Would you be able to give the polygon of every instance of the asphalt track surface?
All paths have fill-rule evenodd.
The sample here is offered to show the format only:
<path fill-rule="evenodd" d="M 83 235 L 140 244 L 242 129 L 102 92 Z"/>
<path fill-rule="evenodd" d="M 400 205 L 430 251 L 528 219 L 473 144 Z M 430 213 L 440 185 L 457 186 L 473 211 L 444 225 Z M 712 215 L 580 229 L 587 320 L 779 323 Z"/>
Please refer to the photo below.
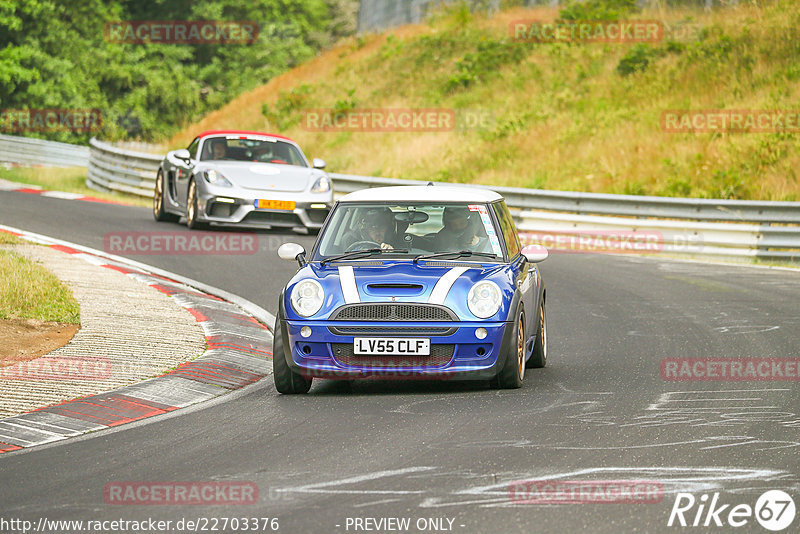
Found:
<path fill-rule="evenodd" d="M 200 407 L 47 446 L 0 455 L 0 517 L 25 519 L 124 520 L 243 517 L 278 517 L 281 532 L 358 532 L 352 518 L 411 518 L 410 532 L 419 532 L 417 520 L 445 517 L 443 532 L 674 532 L 667 524 L 677 491 L 719 495 L 720 504 L 753 504 L 765 490 L 784 489 L 800 505 L 800 387 L 799 381 L 668 381 L 661 378 L 660 361 L 673 357 L 800 357 L 800 273 L 611 255 L 555 254 L 541 266 L 548 291 L 549 361 L 547 369 L 529 371 L 522 390 L 495 391 L 482 384 L 376 381 L 353 384 L 318 381 L 306 396 L 278 396 L 270 378 Z M 155 224 L 148 209 L 61 200 L 0 191 L 0 223 L 103 250 L 105 232 L 186 230 L 175 224 Z M 314 237 L 265 232 L 259 234 L 259 254 L 230 256 L 133 256 L 129 257 L 230 291 L 275 312 L 278 292 L 296 268 L 277 259 L 274 250 L 281 241 L 297 241 L 309 247 Z M 105 504 L 105 484 L 122 481 L 239 481 L 255 483 L 259 489 L 259 504 L 232 506 L 130 506 Z M 664 494 L 658 503 L 518 504 L 511 500 L 508 487 L 513 480 L 648 480 L 659 484 Z M 744 527 L 689 528 L 694 532 L 766 532 L 752 517 Z M 786 532 L 797 531 L 797 516 Z M 692 522 L 697 506 L 685 514 Z"/>

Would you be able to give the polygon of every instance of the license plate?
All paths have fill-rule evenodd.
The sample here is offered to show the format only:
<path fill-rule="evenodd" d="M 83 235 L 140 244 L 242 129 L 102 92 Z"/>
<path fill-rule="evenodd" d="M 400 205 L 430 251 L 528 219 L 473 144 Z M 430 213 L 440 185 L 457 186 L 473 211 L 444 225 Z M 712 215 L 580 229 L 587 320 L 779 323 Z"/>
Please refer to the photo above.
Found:
<path fill-rule="evenodd" d="M 263 199 L 259 199 L 255 201 L 255 207 L 261 209 L 266 209 L 281 210 L 290 211 L 294 210 L 296 205 L 295 201 L 271 200 Z"/>
<path fill-rule="evenodd" d="M 354 354 L 358 355 L 362 354 L 395 355 L 413 355 L 426 356 L 430 355 L 430 340 L 423 338 L 354 338 Z"/>

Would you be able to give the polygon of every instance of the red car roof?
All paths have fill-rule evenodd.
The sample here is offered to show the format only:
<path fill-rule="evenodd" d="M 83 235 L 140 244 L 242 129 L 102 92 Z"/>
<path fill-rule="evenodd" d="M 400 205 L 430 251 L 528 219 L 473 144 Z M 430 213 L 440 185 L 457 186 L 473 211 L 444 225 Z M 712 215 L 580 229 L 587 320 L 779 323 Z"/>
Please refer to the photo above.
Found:
<path fill-rule="evenodd" d="M 214 130 L 210 131 L 205 131 L 198 135 L 199 138 L 214 135 L 255 135 L 266 136 L 283 139 L 291 142 L 296 144 L 293 140 L 287 137 L 280 135 L 263 132 L 251 131 L 229 130 Z"/>

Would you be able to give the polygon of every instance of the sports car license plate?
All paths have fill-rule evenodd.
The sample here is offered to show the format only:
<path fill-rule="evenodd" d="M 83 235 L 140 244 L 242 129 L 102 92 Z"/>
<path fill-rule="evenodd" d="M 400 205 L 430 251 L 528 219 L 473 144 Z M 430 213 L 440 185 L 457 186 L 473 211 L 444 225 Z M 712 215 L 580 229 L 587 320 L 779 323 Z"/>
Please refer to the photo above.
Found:
<path fill-rule="evenodd" d="M 295 201 L 270 200 L 264 199 L 259 199 L 255 201 L 255 207 L 260 209 L 264 209 L 283 210 L 290 211 L 294 210 L 296 205 Z"/>
<path fill-rule="evenodd" d="M 423 338 L 410 338 L 406 339 L 398 338 L 354 338 L 354 354 L 358 355 L 363 354 L 396 355 L 413 355 L 426 356 L 430 355 L 430 340 Z"/>

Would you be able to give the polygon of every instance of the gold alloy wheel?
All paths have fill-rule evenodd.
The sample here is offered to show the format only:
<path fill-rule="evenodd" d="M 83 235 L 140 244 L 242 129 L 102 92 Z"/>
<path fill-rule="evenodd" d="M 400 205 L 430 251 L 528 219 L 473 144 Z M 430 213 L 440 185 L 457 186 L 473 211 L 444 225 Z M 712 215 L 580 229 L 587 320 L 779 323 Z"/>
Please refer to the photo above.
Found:
<path fill-rule="evenodd" d="M 517 338 L 518 342 L 517 347 L 518 371 L 520 380 L 524 379 L 525 369 L 525 363 L 524 340 L 524 317 L 520 315 L 518 326 L 518 334 Z"/>
<path fill-rule="evenodd" d="M 546 363 L 547 351 L 547 330 L 544 304 L 541 305 L 540 312 L 540 330 L 542 351 L 543 359 L 543 363 Z"/>
<path fill-rule="evenodd" d="M 187 225 L 191 228 L 194 224 L 196 215 L 195 210 L 195 203 L 196 188 L 195 183 L 193 180 L 190 184 L 187 205 Z"/>
<path fill-rule="evenodd" d="M 155 187 L 154 202 L 153 209 L 155 218 L 158 218 L 160 214 L 162 209 L 163 199 L 163 175 L 161 171 L 158 172 Z"/>

